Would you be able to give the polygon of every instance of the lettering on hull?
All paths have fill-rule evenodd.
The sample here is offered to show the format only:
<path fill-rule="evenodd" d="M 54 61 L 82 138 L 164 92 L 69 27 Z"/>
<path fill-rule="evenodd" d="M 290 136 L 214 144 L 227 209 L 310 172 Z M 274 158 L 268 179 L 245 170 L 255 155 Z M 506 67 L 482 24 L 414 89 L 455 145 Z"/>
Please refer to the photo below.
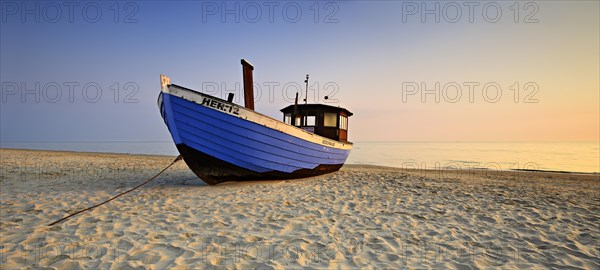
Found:
<path fill-rule="evenodd" d="M 335 144 L 329 141 L 325 140 L 323 140 L 322 143 L 326 145 L 328 145 L 334 147 L 335 145 Z"/>
<path fill-rule="evenodd" d="M 219 110 L 229 114 L 238 115 L 239 115 L 239 107 L 238 107 L 234 105 L 221 102 L 221 101 L 205 97 L 204 96 L 201 105 Z"/>

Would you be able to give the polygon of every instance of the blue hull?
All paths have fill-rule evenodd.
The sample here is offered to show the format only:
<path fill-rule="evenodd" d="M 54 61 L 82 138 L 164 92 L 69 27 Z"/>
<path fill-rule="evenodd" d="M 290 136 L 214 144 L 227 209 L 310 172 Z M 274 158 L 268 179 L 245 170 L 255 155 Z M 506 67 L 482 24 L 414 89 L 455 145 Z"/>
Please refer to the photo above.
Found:
<path fill-rule="evenodd" d="M 350 149 L 341 149 L 309 141 L 257 123 L 244 119 L 223 111 L 231 111 L 231 107 L 211 108 L 169 93 L 162 92 L 159 104 L 163 118 L 179 151 L 190 168 L 204 181 L 210 184 L 216 184 L 220 182 L 267 179 L 287 179 L 307 177 L 337 171 L 343 165 L 349 154 Z M 222 104 L 227 102 L 219 99 Z"/>

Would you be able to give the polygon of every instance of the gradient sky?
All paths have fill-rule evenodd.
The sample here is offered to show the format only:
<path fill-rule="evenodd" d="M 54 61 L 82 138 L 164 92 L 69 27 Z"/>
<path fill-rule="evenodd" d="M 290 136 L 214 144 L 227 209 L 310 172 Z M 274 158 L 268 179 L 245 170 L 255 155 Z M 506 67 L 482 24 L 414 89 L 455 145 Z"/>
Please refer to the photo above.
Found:
<path fill-rule="evenodd" d="M 141 2 L 51 2 L 20 2 L 2 1 L 1 5 L 0 62 L 2 97 L 0 112 L 0 139 L 4 141 L 167 141 L 171 139 L 155 104 L 160 89 L 159 74 L 165 73 L 177 84 L 203 91 L 219 90 L 217 95 L 226 96 L 224 87 L 234 92 L 242 77 L 240 58 L 248 59 L 255 66 L 254 81 L 261 86 L 255 110 L 280 119 L 279 109 L 288 105 L 295 92 L 295 85 L 303 86 L 304 75 L 310 74 L 311 86 L 309 101 L 313 102 L 318 91 L 321 102 L 326 94 L 354 113 L 349 121 L 351 141 L 598 141 L 600 136 L 599 2 L 593 1 L 518 2 L 475 2 L 472 17 L 464 2 L 380 2 L 268 2 L 226 2 L 161 1 Z M 434 9 L 439 3 L 439 23 L 433 14 L 423 14 L 422 8 Z M 238 4 L 239 23 L 235 14 L 224 13 L 224 8 L 234 10 Z M 430 90 L 423 101 L 421 94 L 424 88 Z M 461 87 L 462 95 L 457 97 L 457 84 Z M 101 96 L 95 95 L 99 85 Z M 62 94 L 57 96 L 57 84 Z"/>

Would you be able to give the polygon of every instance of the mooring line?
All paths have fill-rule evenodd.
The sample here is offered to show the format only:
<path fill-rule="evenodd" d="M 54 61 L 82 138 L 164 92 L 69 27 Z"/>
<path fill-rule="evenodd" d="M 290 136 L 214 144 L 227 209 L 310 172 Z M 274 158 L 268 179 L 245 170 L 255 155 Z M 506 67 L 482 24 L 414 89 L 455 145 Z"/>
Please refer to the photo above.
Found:
<path fill-rule="evenodd" d="M 138 188 L 150 182 L 156 178 L 173 165 L 178 161 L 182 159 L 182 155 L 179 155 L 176 159 L 171 162 L 170 164 L 157 174 L 151 178 L 135 187 L 131 189 L 117 195 L 103 202 L 87 208 L 79 211 L 75 213 L 69 215 L 56 221 L 49 224 L 46 226 L 51 226 L 63 221 L 71 217 L 81 213 L 95 208 L 111 201 Z"/>

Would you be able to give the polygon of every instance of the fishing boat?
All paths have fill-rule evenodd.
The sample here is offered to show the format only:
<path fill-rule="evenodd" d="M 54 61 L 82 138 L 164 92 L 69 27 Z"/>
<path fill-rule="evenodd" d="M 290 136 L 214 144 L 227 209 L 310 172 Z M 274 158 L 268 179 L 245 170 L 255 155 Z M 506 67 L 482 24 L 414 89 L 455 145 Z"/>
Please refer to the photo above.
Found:
<path fill-rule="evenodd" d="M 353 114 L 344 108 L 322 104 L 298 104 L 298 92 L 295 103 L 281 110 L 283 114 L 283 122 L 254 111 L 252 72 L 255 68 L 247 61 L 242 58 L 244 94 L 244 107 L 233 103 L 233 93 L 229 94 L 226 100 L 171 83 L 171 79 L 164 75 L 160 76 L 162 90 L 157 101 L 160 112 L 178 150 L 189 168 L 202 180 L 211 185 L 229 181 L 292 179 L 309 177 L 334 172 L 340 169 L 347 159 L 353 144 L 348 141 L 348 118 Z M 306 82 L 308 89 L 308 74 Z"/>

